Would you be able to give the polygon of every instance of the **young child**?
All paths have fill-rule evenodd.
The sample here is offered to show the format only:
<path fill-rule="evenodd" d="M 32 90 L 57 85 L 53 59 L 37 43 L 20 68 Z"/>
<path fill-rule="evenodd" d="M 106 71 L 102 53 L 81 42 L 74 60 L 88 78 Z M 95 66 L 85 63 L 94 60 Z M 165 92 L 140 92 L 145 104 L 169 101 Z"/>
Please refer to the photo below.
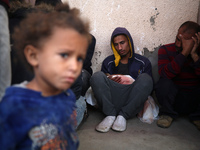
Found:
<path fill-rule="evenodd" d="M 29 82 L 24 82 L 21 84 L 10 87 L 6 90 L 6 93 L 0 104 L 0 150 L 15 149 L 38 149 L 53 150 L 57 149 L 61 150 L 74 150 L 78 148 L 78 141 L 75 129 L 75 96 L 69 88 L 80 74 L 85 57 L 88 45 L 90 41 L 89 26 L 80 17 L 76 9 L 70 9 L 68 5 L 66 4 L 58 8 L 57 11 L 47 13 L 37 12 L 30 14 L 20 25 L 15 31 L 13 36 L 15 43 L 15 47 L 27 64 L 34 72 L 34 79 Z"/>

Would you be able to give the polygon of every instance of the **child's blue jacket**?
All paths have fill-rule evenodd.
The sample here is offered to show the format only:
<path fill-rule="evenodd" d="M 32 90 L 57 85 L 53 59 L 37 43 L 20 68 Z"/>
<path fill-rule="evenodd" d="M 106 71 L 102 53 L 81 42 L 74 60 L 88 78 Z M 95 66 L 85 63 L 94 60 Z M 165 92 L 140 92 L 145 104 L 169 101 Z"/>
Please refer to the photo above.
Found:
<path fill-rule="evenodd" d="M 20 87 L 12 87 L 7 88 L 5 95 L 0 103 L 0 150 L 8 150 L 17 149 L 21 150 L 38 149 L 67 149 L 76 150 L 78 147 L 78 139 L 75 130 L 76 117 L 75 116 L 75 97 L 71 90 L 67 90 L 67 91 L 60 94 L 54 96 L 46 97 L 42 96 L 40 92 L 35 91 L 28 89 Z"/>

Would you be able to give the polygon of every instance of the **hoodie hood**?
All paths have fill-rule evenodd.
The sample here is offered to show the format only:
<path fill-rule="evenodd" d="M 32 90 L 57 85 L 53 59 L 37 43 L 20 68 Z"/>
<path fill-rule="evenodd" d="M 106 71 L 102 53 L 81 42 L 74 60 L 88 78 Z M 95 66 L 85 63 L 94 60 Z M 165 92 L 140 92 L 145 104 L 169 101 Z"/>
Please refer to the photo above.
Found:
<path fill-rule="evenodd" d="M 119 64 L 120 59 L 121 61 L 121 57 L 118 53 L 114 46 L 113 42 L 113 38 L 117 35 L 126 35 L 129 41 L 130 51 L 131 49 L 131 54 L 130 58 L 132 58 L 134 54 L 134 46 L 132 38 L 129 32 L 126 28 L 121 27 L 117 27 L 113 32 L 111 38 L 111 47 L 113 51 L 114 57 L 115 55 L 115 61 L 114 59 L 115 63 L 115 66 L 118 66 Z"/>

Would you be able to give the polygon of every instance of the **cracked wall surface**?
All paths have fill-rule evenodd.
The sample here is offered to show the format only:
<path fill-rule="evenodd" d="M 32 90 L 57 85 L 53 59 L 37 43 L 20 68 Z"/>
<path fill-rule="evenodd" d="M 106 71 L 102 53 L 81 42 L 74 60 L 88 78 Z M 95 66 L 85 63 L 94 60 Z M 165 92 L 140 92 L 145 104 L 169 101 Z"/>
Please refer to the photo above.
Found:
<path fill-rule="evenodd" d="M 197 22 L 197 17 L 199 5 L 199 0 L 160 0 L 139 0 L 99 0 L 63 0 L 63 2 L 69 2 L 70 7 L 74 7 L 79 8 L 83 17 L 87 18 L 90 22 L 91 29 L 91 33 L 96 37 L 96 46 L 94 55 L 92 61 L 92 67 L 94 72 L 99 71 L 101 67 L 101 64 L 105 57 L 113 53 L 110 47 L 110 38 L 113 30 L 117 27 L 126 27 L 131 34 L 133 39 L 135 51 L 136 53 L 143 54 L 144 49 L 152 51 L 161 45 L 174 42 L 178 27 L 184 22 L 189 20 Z"/>

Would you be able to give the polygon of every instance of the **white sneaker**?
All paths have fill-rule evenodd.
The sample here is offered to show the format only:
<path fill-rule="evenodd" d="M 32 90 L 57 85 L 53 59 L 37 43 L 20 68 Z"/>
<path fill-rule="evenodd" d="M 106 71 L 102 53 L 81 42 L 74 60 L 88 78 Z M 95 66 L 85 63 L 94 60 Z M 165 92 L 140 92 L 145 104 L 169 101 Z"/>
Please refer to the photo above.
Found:
<path fill-rule="evenodd" d="M 119 115 L 118 114 L 117 118 L 114 123 L 112 127 L 112 129 L 116 131 L 121 131 L 119 132 L 124 131 L 126 130 L 126 120 L 123 116 Z"/>
<path fill-rule="evenodd" d="M 100 122 L 96 128 L 97 131 L 102 132 L 108 132 L 112 125 L 115 120 L 116 117 L 114 116 L 109 116 L 105 117 L 101 123 Z"/>

